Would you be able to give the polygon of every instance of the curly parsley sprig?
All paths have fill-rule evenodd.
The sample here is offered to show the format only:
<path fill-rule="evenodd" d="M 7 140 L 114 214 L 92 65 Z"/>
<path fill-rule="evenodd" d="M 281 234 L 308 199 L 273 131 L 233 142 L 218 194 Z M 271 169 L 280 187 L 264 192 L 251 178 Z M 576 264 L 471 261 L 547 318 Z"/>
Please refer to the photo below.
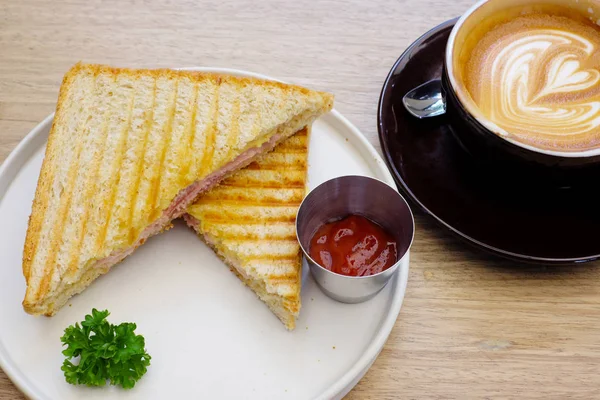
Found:
<path fill-rule="evenodd" d="M 112 325 L 106 319 L 109 314 L 108 310 L 100 311 L 93 309 L 91 315 L 86 315 L 84 321 L 67 327 L 61 339 L 63 345 L 68 347 L 62 353 L 67 357 L 61 368 L 68 383 L 73 384 L 84 384 L 90 386 L 105 386 L 108 380 L 113 385 L 120 385 L 126 389 L 133 388 L 138 380 L 146 373 L 151 357 L 146 353 L 144 336 L 135 334 L 136 324 L 132 323 L 122 323 L 118 325 Z M 71 359 L 79 357 L 79 364 L 74 364 Z"/>

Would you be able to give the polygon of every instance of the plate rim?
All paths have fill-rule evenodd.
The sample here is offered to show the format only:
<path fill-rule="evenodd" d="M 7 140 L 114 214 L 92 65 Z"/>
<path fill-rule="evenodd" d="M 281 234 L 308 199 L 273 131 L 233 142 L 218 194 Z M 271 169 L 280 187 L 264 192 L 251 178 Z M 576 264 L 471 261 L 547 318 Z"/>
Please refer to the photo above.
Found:
<path fill-rule="evenodd" d="M 403 303 L 408 281 L 410 250 L 405 257 L 406 261 L 404 268 L 400 268 L 393 283 L 397 285 L 391 295 L 391 302 L 379 328 L 373 338 L 355 364 L 338 378 L 329 388 L 317 395 L 316 399 L 328 399 L 341 398 L 351 390 L 362 378 L 374 362 L 383 348 L 396 322 Z M 22 165 L 22 154 L 35 140 L 39 140 L 43 130 L 53 122 L 54 113 L 51 113 L 33 128 L 18 144 L 10 153 L 0 167 L 0 204 L 6 192 Z M 329 114 L 332 119 L 336 120 L 343 125 L 345 129 L 353 135 L 357 142 L 374 160 L 373 169 L 377 168 L 387 184 L 398 190 L 395 180 L 387 165 L 377 151 L 356 126 L 336 110 L 332 109 Z M 33 399 L 47 399 L 45 395 L 39 393 L 37 387 L 31 383 L 25 374 L 12 364 L 8 352 L 0 342 L 0 367 L 15 386 L 27 397 Z M 204 72 L 229 74 L 284 82 L 266 75 L 240 69 L 212 67 L 184 67 L 175 69 Z"/>
<path fill-rule="evenodd" d="M 429 216 L 433 218 L 437 223 L 468 244 L 493 255 L 507 259 L 536 264 L 557 265 L 580 264 L 600 259 L 600 254 L 578 257 L 557 258 L 541 257 L 517 253 L 502 249 L 483 242 L 463 232 L 446 222 L 423 204 L 413 192 L 405 181 L 393 162 L 384 130 L 383 106 L 384 98 L 388 97 L 391 89 L 390 80 L 401 69 L 401 65 L 408 55 L 426 39 L 442 30 L 453 27 L 460 17 L 456 17 L 437 25 L 420 36 L 403 51 L 393 64 L 382 86 L 378 103 L 377 122 L 378 136 L 386 164 L 392 173 L 399 189 L 416 205 Z"/>

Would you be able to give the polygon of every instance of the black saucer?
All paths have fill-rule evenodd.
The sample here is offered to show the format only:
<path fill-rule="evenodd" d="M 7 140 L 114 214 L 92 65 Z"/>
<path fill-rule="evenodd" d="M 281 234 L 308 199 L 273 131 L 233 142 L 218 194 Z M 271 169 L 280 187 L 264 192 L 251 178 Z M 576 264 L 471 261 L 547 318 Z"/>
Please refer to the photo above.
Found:
<path fill-rule="evenodd" d="M 482 166 L 462 149 L 452 135 L 452 128 L 444 116 L 419 121 L 403 109 L 402 98 L 409 90 L 431 79 L 440 78 L 446 42 L 456 19 L 442 24 L 425 34 L 409 47 L 395 63 L 383 86 L 379 104 L 378 121 L 379 136 L 385 158 L 401 190 L 411 201 L 446 227 L 473 245 L 501 256 L 518 260 L 548 264 L 560 264 L 584 262 L 600 258 L 600 188 L 600 176 L 585 189 L 568 187 L 548 187 L 506 176 L 500 167 L 494 170 Z"/>

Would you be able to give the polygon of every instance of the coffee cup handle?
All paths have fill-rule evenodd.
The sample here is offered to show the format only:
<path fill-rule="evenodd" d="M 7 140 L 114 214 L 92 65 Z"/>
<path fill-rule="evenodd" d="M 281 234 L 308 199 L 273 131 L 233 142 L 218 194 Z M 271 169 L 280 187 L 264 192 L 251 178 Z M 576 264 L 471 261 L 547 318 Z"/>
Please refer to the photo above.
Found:
<path fill-rule="evenodd" d="M 407 111 L 412 115 L 420 119 L 428 118 L 446 114 L 446 101 L 442 86 L 441 79 L 434 79 L 422 84 L 411 90 L 403 97 L 402 101 Z"/>

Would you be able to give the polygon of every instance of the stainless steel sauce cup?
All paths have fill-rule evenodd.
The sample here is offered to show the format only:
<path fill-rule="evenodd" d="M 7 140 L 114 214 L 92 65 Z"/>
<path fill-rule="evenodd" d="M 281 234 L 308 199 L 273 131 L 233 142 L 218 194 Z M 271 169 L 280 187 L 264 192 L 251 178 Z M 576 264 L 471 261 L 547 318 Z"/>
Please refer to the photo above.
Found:
<path fill-rule="evenodd" d="M 383 289 L 393 275 L 397 272 L 399 265 L 411 246 L 414 236 L 414 220 L 413 215 L 406 201 L 395 189 L 376 179 L 362 176 L 342 176 L 325 182 L 314 189 L 307 195 L 300 206 L 296 221 L 297 237 L 308 263 L 312 275 L 325 294 L 338 301 L 346 303 L 358 303 L 370 299 Z M 395 238 L 397 243 L 398 261 L 388 269 L 374 275 L 357 277 L 346 276 L 329 271 L 315 262 L 309 255 L 309 250 L 311 238 L 322 224 L 343 218 L 351 214 L 363 216 L 377 223 Z"/>

